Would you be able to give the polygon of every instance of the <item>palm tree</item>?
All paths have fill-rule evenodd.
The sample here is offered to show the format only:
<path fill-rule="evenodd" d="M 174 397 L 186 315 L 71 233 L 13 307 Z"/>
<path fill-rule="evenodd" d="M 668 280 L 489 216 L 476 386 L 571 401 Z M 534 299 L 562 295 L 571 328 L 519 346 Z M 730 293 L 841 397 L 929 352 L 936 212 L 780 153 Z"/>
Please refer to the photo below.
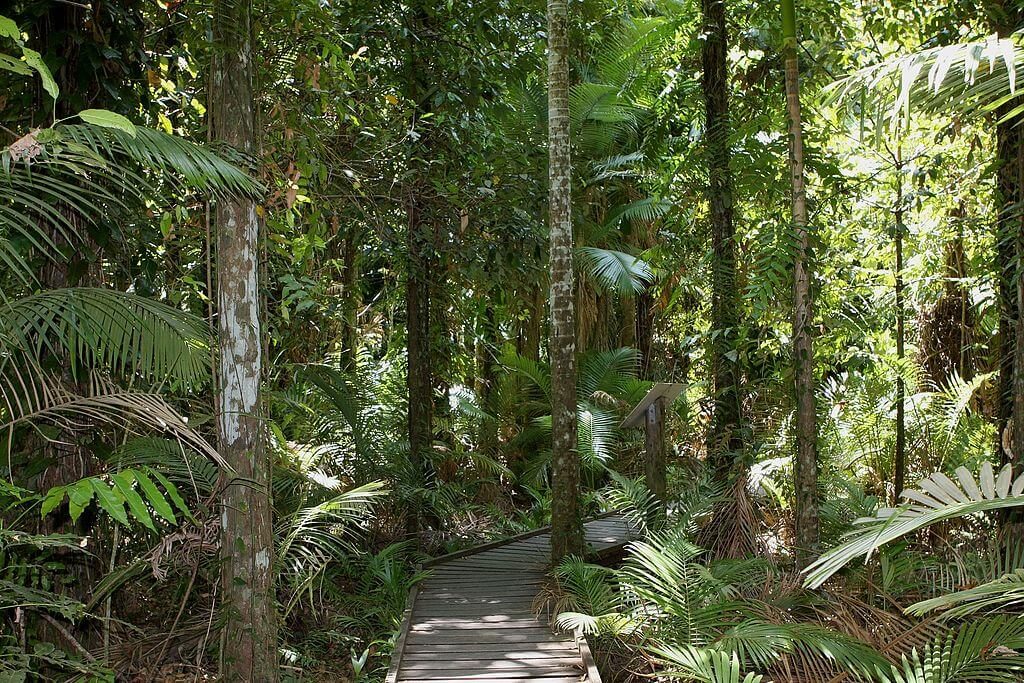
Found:
<path fill-rule="evenodd" d="M 583 552 L 583 534 L 579 500 L 579 457 L 576 451 L 576 327 L 574 305 L 573 240 L 571 178 L 569 85 L 568 0 L 548 0 L 548 106 L 549 174 L 550 303 L 551 325 L 549 351 L 551 366 L 552 441 L 552 558 L 556 563 L 564 556 Z"/>
<path fill-rule="evenodd" d="M 794 459 L 796 538 L 798 564 L 802 565 L 817 545 L 819 537 L 817 486 L 817 435 L 812 334 L 813 300 L 809 262 L 810 243 L 804 173 L 804 156 L 799 81 L 798 44 L 794 0 L 782 0 L 786 100 L 789 130 L 790 171 L 792 188 L 792 218 L 796 247 L 794 258 L 793 305 L 793 355 L 796 396 L 796 454 Z"/>

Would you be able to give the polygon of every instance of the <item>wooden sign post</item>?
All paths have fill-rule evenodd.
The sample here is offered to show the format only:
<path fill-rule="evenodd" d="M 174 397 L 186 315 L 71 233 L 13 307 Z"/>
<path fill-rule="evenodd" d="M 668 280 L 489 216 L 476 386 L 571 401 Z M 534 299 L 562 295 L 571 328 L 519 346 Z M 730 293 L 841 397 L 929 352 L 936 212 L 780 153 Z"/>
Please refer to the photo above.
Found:
<path fill-rule="evenodd" d="M 645 478 L 648 487 L 660 503 L 661 510 L 664 515 L 667 496 L 666 467 L 666 448 L 664 432 L 664 417 L 667 406 L 678 397 L 685 386 L 681 383 L 657 383 L 630 413 L 621 424 L 621 428 L 626 429 L 643 425 L 645 430 Z"/>

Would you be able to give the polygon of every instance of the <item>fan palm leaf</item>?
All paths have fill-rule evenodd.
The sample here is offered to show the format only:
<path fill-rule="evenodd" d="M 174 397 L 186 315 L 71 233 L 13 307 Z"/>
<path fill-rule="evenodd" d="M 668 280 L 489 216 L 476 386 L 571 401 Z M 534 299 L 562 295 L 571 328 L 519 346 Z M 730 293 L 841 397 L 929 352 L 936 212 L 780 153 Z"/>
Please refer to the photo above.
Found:
<path fill-rule="evenodd" d="M 1009 463 L 996 473 L 991 463 L 983 463 L 977 482 L 966 468 L 961 467 L 956 470 L 958 484 L 942 473 L 935 473 L 920 482 L 920 489 L 905 490 L 902 495 L 910 503 L 900 508 L 884 508 L 879 510 L 874 518 L 865 518 L 858 520 L 859 529 L 851 532 L 842 544 L 824 554 L 806 569 L 805 585 L 812 588 L 821 586 L 825 581 L 852 560 L 860 556 L 869 557 L 872 552 L 885 544 L 938 522 L 978 513 L 1024 506 L 1024 473 L 1014 479 L 1012 467 Z"/>
<path fill-rule="evenodd" d="M 622 295 L 636 294 L 644 291 L 654 281 L 653 272 L 648 264 L 638 257 L 619 251 L 594 247 L 582 247 L 576 250 L 581 265 L 602 289 Z"/>

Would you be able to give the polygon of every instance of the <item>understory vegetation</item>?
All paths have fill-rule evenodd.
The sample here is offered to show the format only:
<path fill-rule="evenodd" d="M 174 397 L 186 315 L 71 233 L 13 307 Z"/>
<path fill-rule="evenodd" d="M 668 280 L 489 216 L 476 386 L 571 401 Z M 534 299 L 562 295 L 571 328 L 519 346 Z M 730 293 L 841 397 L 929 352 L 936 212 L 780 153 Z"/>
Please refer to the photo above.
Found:
<path fill-rule="evenodd" d="M 585 635 L 606 683 L 1024 682 L 1024 110 L 1017 76 L 1024 61 L 1024 8 L 1015 0 L 771 0 L 381 0 L 211 0 L 10 0 L 0 16 L 0 681 L 384 681 L 410 595 L 430 558 L 550 525 L 553 555 L 535 609 L 555 629 Z M 583 519 L 619 510 L 640 533 L 614 561 L 596 562 L 579 534 Z M 647 419 L 623 423 L 639 404 Z"/>

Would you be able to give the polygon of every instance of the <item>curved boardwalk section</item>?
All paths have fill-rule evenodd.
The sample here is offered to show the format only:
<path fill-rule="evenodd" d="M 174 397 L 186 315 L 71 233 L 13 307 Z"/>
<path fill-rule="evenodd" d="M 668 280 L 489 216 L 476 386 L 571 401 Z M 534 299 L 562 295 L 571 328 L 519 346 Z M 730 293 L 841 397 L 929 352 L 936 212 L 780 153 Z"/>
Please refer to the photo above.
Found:
<path fill-rule="evenodd" d="M 600 679 L 584 640 L 577 642 L 571 634 L 555 633 L 533 613 L 532 606 L 543 580 L 550 553 L 550 533 L 543 530 L 436 559 L 429 567 L 431 574 L 412 591 L 387 683 L 438 683 L 442 681 L 479 681 L 485 683 L 522 683 L 529 680 L 544 683 L 599 683 Z M 594 553 L 608 552 L 623 545 L 636 536 L 622 515 L 608 515 L 585 523 L 586 540 Z"/>

